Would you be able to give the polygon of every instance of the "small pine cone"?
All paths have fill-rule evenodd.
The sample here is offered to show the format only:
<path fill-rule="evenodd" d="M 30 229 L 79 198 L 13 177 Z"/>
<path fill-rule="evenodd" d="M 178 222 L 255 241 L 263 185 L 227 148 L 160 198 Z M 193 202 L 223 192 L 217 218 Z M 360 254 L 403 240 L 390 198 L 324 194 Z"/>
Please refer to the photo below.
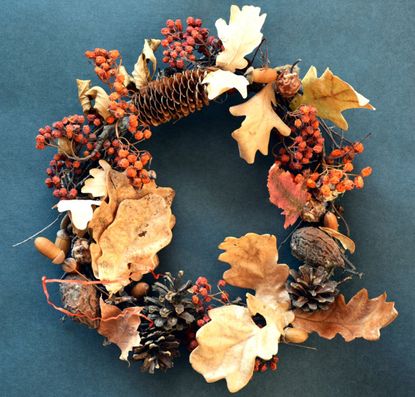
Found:
<path fill-rule="evenodd" d="M 77 263 L 83 265 L 92 263 L 91 262 L 91 257 L 88 240 L 84 238 L 79 238 L 77 239 L 76 239 L 73 245 L 71 254 L 74 259 L 75 259 Z"/>
<path fill-rule="evenodd" d="M 158 80 L 154 80 L 144 87 L 140 88 L 133 99 L 133 101 L 138 110 L 138 118 L 142 123 L 154 126 L 162 124 L 174 119 L 175 120 L 185 117 L 197 110 L 201 110 L 209 102 L 205 86 L 202 82 L 208 71 L 201 69 L 189 70 L 180 73 L 176 73 L 170 77 L 164 77 Z"/>
<path fill-rule="evenodd" d="M 314 268 L 308 265 L 300 266 L 299 271 L 290 270 L 290 273 L 294 280 L 288 283 L 287 288 L 290 295 L 293 307 L 300 309 L 307 312 L 318 310 L 326 310 L 330 304 L 334 301 L 339 292 L 337 288 L 338 282 L 329 279 L 329 274 L 324 267 L 320 267 Z"/>
<path fill-rule="evenodd" d="M 291 238 L 291 248 L 293 256 L 309 265 L 316 266 L 322 266 L 326 268 L 339 267 L 344 268 L 345 264 L 344 255 L 335 241 L 328 235 L 317 227 L 303 227 L 294 232 Z"/>
<path fill-rule="evenodd" d="M 166 370 L 173 367 L 173 359 L 179 355 L 179 350 L 180 342 L 174 335 L 164 331 L 158 330 L 154 330 L 154 328 L 148 328 L 145 330 L 140 332 L 140 345 L 133 348 L 133 360 L 138 361 L 143 361 L 143 364 L 141 368 L 142 371 L 152 374 L 159 369 Z"/>
<path fill-rule="evenodd" d="M 276 82 L 276 87 L 278 92 L 285 98 L 291 98 L 296 95 L 299 90 L 301 86 L 301 81 L 297 72 L 293 71 L 292 73 L 289 69 L 284 69 L 279 75 Z"/>
<path fill-rule="evenodd" d="M 99 317 L 99 301 L 96 288 L 92 285 L 87 285 L 72 283 L 61 283 L 60 288 L 61 300 L 65 309 L 72 313 L 84 315 L 86 317 L 72 317 L 73 320 L 84 324 L 92 328 L 97 328 L 99 324 L 99 320 L 91 320 L 89 319 Z M 78 280 L 83 281 L 83 279 L 78 275 L 68 274 L 65 278 L 65 280 Z"/>

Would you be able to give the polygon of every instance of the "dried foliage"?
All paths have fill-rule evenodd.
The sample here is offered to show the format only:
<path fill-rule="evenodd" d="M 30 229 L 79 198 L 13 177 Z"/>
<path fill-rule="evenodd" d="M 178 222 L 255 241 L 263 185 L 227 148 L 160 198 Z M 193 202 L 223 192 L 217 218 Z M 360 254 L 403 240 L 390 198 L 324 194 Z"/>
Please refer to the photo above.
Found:
<path fill-rule="evenodd" d="M 207 74 L 201 84 L 207 84 L 208 99 L 211 100 L 217 97 L 223 93 L 233 88 L 237 89 L 240 93 L 243 98 L 247 98 L 247 86 L 249 85 L 249 81 L 243 76 L 235 74 L 229 71 L 217 70 Z"/>
<path fill-rule="evenodd" d="M 308 332 L 316 332 L 322 337 L 328 339 L 332 339 L 339 333 L 348 343 L 356 338 L 363 338 L 367 340 L 376 340 L 380 338 L 380 329 L 387 326 L 397 317 L 398 313 L 394 306 L 394 302 L 386 302 L 386 293 L 369 300 L 367 289 L 362 289 L 346 304 L 345 299 L 343 295 L 339 295 L 333 304 L 325 311 L 319 311 L 311 313 L 306 313 L 299 310 L 295 310 L 295 319 L 293 323 L 295 327 L 304 329 Z"/>

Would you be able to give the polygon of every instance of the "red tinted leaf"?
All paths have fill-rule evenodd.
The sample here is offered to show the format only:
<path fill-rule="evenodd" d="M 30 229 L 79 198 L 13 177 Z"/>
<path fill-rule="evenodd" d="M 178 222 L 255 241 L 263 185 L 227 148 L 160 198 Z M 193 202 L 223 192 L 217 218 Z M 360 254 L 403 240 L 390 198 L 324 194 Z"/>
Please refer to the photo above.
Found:
<path fill-rule="evenodd" d="M 300 214 L 307 200 L 307 192 L 303 185 L 295 183 L 290 172 L 281 170 L 275 163 L 269 170 L 268 180 L 268 184 L 267 184 L 270 196 L 270 202 L 283 210 L 283 215 L 285 215 L 284 229 L 295 223 Z"/>

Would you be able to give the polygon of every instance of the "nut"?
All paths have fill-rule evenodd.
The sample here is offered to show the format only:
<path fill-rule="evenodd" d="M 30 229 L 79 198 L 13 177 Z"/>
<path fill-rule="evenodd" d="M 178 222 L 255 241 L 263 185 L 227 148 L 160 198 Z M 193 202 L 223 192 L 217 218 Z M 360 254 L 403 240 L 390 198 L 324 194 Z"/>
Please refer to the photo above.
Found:
<path fill-rule="evenodd" d="M 37 237 L 34 241 L 35 248 L 43 255 L 50 259 L 53 264 L 62 264 L 64 261 L 66 256 L 64 251 L 47 238 L 43 237 Z"/>

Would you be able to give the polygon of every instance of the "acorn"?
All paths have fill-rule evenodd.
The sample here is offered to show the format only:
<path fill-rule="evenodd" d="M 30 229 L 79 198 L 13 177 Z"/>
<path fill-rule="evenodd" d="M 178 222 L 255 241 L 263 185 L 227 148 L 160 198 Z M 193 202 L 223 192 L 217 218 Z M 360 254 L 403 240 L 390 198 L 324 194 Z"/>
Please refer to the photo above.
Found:
<path fill-rule="evenodd" d="M 43 255 L 50 259 L 53 264 L 61 264 L 64 262 L 66 255 L 64 251 L 47 238 L 43 237 L 37 237 L 34 241 L 35 248 Z"/>
<path fill-rule="evenodd" d="M 301 343 L 305 342 L 308 338 L 308 334 L 305 330 L 297 328 L 286 328 L 284 337 L 285 341 L 293 343 Z"/>
<path fill-rule="evenodd" d="M 277 70 L 272 68 L 256 68 L 251 71 L 251 76 L 252 82 L 261 83 L 269 83 L 275 81 L 276 81 L 278 74 Z"/>
<path fill-rule="evenodd" d="M 65 255 L 69 252 L 71 241 L 69 236 L 64 229 L 60 229 L 57 233 L 55 241 L 55 245 L 64 251 Z"/>
<path fill-rule="evenodd" d="M 335 214 L 328 210 L 324 216 L 324 226 L 333 230 L 338 231 L 339 227 L 338 221 L 336 216 L 335 215 Z"/>
<path fill-rule="evenodd" d="M 150 285 L 145 282 L 139 282 L 132 288 L 130 293 L 131 295 L 132 296 L 138 299 L 146 295 L 147 295 L 148 292 L 150 287 L 148 286 Z"/>

